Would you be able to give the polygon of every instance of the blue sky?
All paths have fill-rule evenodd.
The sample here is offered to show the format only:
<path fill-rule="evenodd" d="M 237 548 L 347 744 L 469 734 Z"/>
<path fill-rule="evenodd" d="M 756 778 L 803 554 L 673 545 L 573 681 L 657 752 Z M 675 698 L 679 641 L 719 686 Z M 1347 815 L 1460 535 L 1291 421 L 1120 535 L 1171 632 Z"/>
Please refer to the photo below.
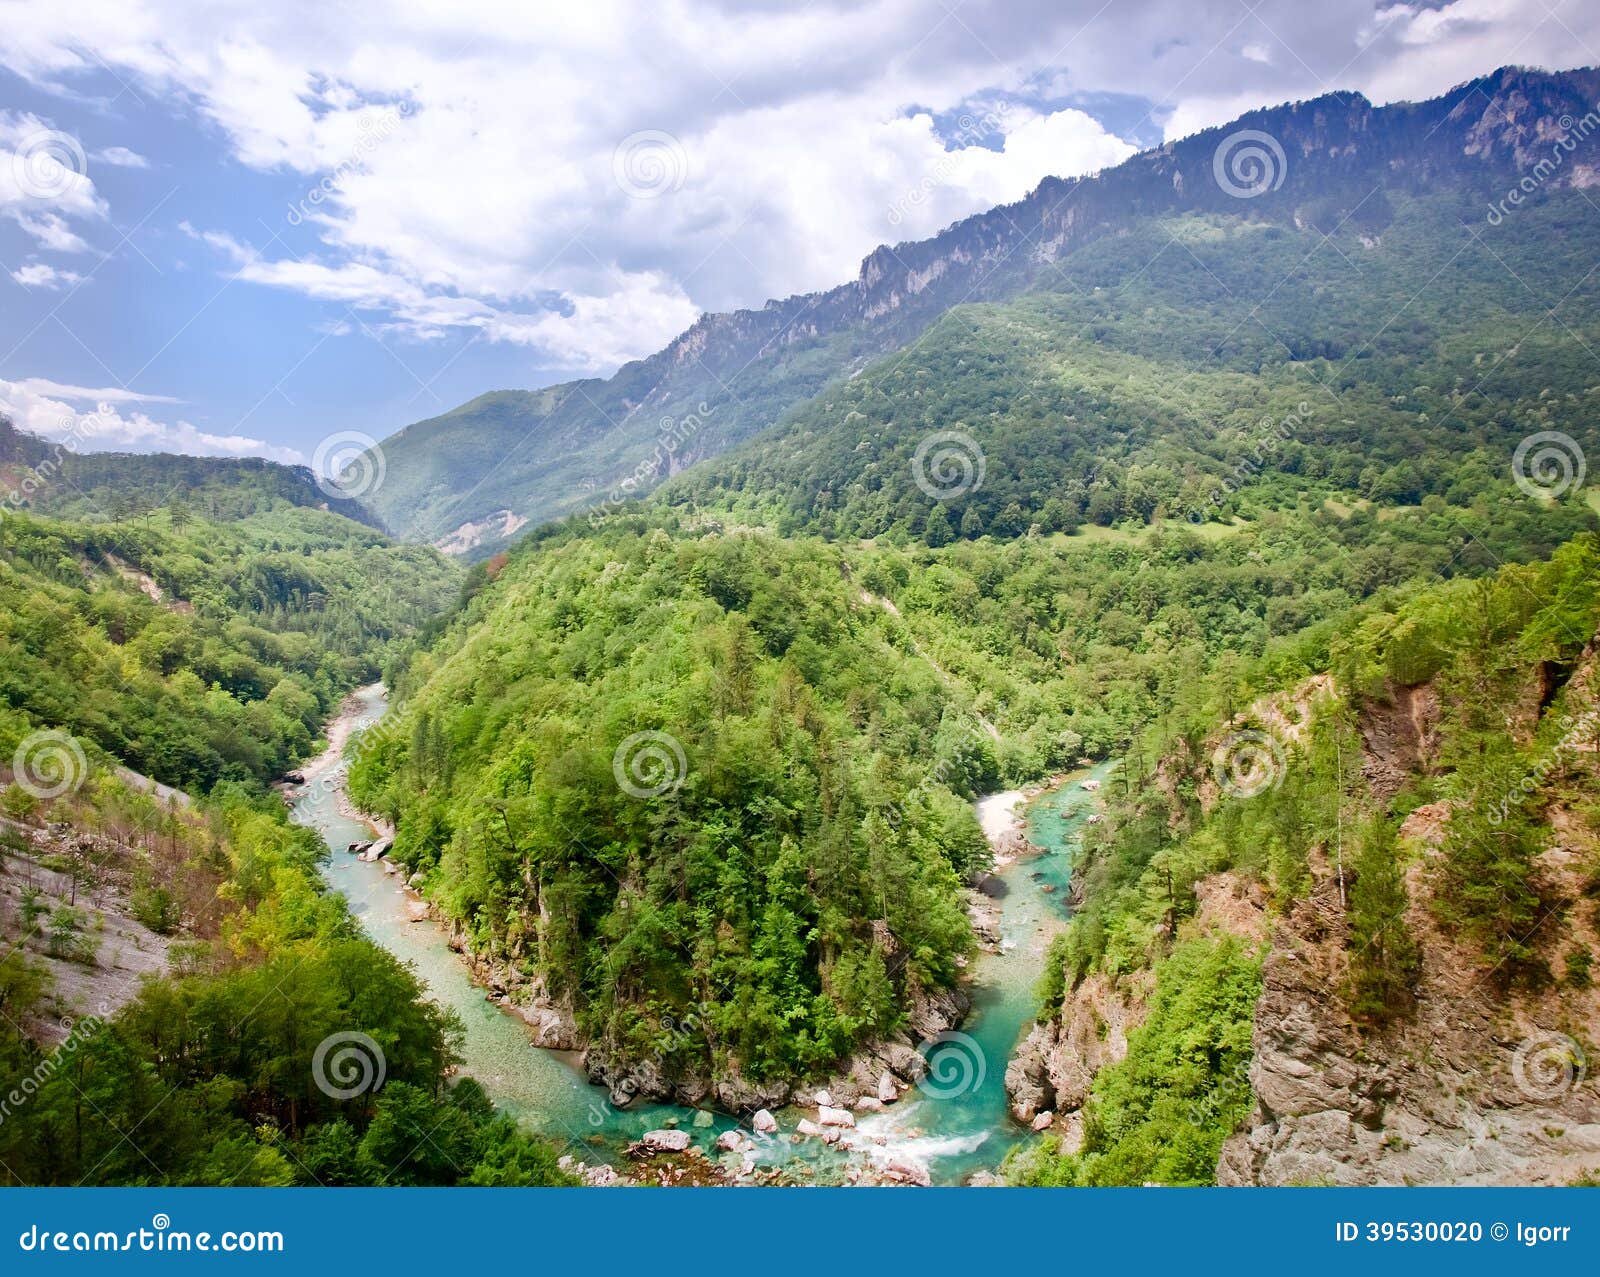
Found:
<path fill-rule="evenodd" d="M 878 242 L 920 238 L 961 216 L 1022 195 L 1046 175 L 1084 173 L 1253 107 L 1350 87 L 1379 101 L 1430 95 L 1508 62 L 1557 67 L 1600 63 L 1600 6 L 1573 0 L 1469 0 L 1411 5 L 1277 0 L 1121 0 L 1113 5 L 1037 0 L 865 0 L 861 3 L 464 4 L 379 0 L 356 20 L 302 0 L 267 7 L 224 0 L 84 0 L 69 7 L 0 1 L 0 409 L 26 428 L 88 446 L 253 454 L 305 461 L 329 434 L 353 430 L 379 437 L 487 391 L 602 374 L 660 347 L 704 309 L 726 309 L 843 282 Z"/>
<path fill-rule="evenodd" d="M 220 228 L 245 243 L 279 249 L 285 256 L 316 252 L 316 228 L 290 222 L 290 209 L 306 198 L 308 183 L 300 174 L 257 170 L 238 161 L 213 126 L 153 94 L 124 88 L 104 71 L 73 80 L 90 103 L 45 92 L 10 73 L 0 73 L 0 102 L 78 138 L 106 214 L 71 223 L 88 248 L 84 252 L 51 253 L 15 221 L 0 220 L 0 352 L 0 379 L 41 380 L 88 390 L 125 389 L 153 398 L 113 405 L 124 418 L 141 409 L 159 424 L 187 422 L 207 434 L 258 441 L 238 450 L 292 460 L 310 456 L 318 438 L 345 428 L 384 434 L 493 388 L 536 385 L 570 375 L 557 364 L 546 367 L 525 347 L 477 340 L 471 332 L 454 332 L 424 341 L 382 331 L 382 316 L 288 290 L 243 283 L 231 258 L 184 229 Z M 85 438 L 85 446 L 226 453 L 236 449 L 200 445 L 175 434 L 140 438 L 123 431 L 104 440 Z M 83 277 L 44 287 L 20 284 L 12 275 L 38 263 Z M 120 145 L 145 163 L 102 161 L 103 150 Z M 68 399 L 79 412 L 95 409 L 100 397 Z"/>

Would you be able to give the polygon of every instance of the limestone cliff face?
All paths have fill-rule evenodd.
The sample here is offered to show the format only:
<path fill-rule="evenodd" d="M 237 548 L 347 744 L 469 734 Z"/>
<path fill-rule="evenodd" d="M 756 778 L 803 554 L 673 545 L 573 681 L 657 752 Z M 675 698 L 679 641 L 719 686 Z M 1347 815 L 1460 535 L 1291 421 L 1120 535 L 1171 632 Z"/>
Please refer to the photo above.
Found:
<path fill-rule="evenodd" d="M 1569 952 L 1594 951 L 1600 940 L 1600 912 L 1590 892 L 1597 844 L 1588 824 L 1558 802 L 1546 811 L 1552 841 L 1537 865 L 1544 911 L 1532 942 L 1556 978 L 1537 988 L 1512 987 L 1438 927 L 1432 908 L 1432 865 L 1451 816 L 1449 802 L 1417 807 L 1401 828 L 1401 842 L 1416 854 L 1408 872 L 1408 925 L 1422 952 L 1422 969 L 1411 1012 L 1377 1033 L 1351 1023 L 1339 993 L 1348 965 L 1348 933 L 1335 876 L 1326 862 L 1317 864 L 1314 890 L 1276 922 L 1256 1016 L 1251 1082 L 1258 1104 L 1247 1126 L 1225 1144 L 1217 1173 L 1223 1184 L 1563 1184 L 1600 1169 L 1600 1089 L 1593 1074 L 1600 1019 L 1600 990 L 1561 979 Z M 1439 699 L 1432 687 L 1397 688 L 1362 712 L 1363 771 L 1375 793 L 1387 797 L 1407 778 L 1434 769 Z M 1523 695 L 1507 706 L 1508 729 L 1528 734 L 1553 690 L 1548 669 L 1530 669 Z M 1600 666 L 1593 642 L 1579 660 L 1569 686 L 1580 700 L 1590 697 Z M 1568 744 L 1574 764 L 1592 766 L 1593 733 L 1574 733 Z"/>
<path fill-rule="evenodd" d="M 1221 1184 L 1563 1184 L 1600 1167 L 1600 1092 L 1589 1072 L 1592 1034 L 1600 1021 L 1600 991 L 1557 987 L 1507 996 L 1476 960 L 1436 930 L 1427 907 L 1426 874 L 1413 871 L 1409 923 L 1421 946 L 1424 966 L 1413 1013 L 1382 1033 L 1363 1032 L 1345 1013 L 1339 990 L 1346 968 L 1346 929 L 1334 878 L 1324 870 L 1310 899 L 1296 904 L 1275 928 L 1256 1016 L 1250 1081 L 1258 1102 L 1248 1125 L 1225 1143 L 1217 1174 Z M 1551 932 L 1552 947 L 1596 943 L 1592 911 Z M 1560 848 L 1548 854 L 1546 870 L 1554 881 L 1568 875 L 1571 854 Z"/>

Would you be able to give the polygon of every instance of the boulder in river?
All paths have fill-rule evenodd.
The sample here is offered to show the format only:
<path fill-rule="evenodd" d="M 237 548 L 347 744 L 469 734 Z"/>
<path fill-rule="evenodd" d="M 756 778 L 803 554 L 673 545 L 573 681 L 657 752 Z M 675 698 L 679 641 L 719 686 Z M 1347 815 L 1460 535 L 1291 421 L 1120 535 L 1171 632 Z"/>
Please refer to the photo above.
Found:
<path fill-rule="evenodd" d="M 706 1110 L 698 1110 L 695 1114 L 692 1125 L 696 1128 L 706 1128 L 714 1125 L 714 1115 L 710 1112 Z"/>
<path fill-rule="evenodd" d="M 730 1130 L 722 1133 L 718 1136 L 715 1145 L 718 1150 L 726 1152 L 736 1152 L 740 1150 L 744 1138 L 741 1132 L 737 1130 Z"/>
<path fill-rule="evenodd" d="M 1036 1132 L 1041 1132 L 1049 1129 L 1055 1120 L 1053 1112 L 1046 1110 L 1038 1113 L 1031 1122 L 1031 1128 Z"/>
<path fill-rule="evenodd" d="M 820 1137 L 823 1133 L 822 1128 L 808 1119 L 801 1119 L 797 1125 L 797 1133 L 802 1136 L 811 1137 Z"/>
<path fill-rule="evenodd" d="M 857 1112 L 868 1112 L 881 1111 L 884 1106 L 883 1102 L 875 1096 L 863 1095 L 857 1099 L 854 1107 Z"/>
<path fill-rule="evenodd" d="M 824 1089 L 817 1091 L 814 1096 L 814 1102 L 820 1107 L 833 1107 L 835 1103 L 834 1098 L 828 1090 Z"/>
<path fill-rule="evenodd" d="M 840 1127 L 853 1128 L 855 1124 L 855 1119 L 852 1113 L 844 1109 L 828 1106 L 822 1106 L 819 1110 L 819 1123 L 825 1127 Z"/>
<path fill-rule="evenodd" d="M 884 1177 L 893 1182 L 925 1187 L 931 1187 L 931 1176 L 926 1168 L 905 1158 L 891 1158 L 885 1168 Z"/>
<path fill-rule="evenodd" d="M 642 1142 L 645 1148 L 653 1152 L 671 1152 L 678 1153 L 685 1152 L 691 1144 L 691 1134 L 683 1130 L 657 1129 L 645 1133 Z"/>
<path fill-rule="evenodd" d="M 898 1088 L 892 1074 L 886 1070 L 880 1075 L 877 1086 L 877 1097 L 882 1104 L 894 1103 L 899 1097 Z"/>
<path fill-rule="evenodd" d="M 767 1134 L 776 1132 L 778 1128 L 778 1123 L 770 1111 L 766 1109 L 760 1109 L 752 1116 L 752 1127 L 756 1132 Z"/>

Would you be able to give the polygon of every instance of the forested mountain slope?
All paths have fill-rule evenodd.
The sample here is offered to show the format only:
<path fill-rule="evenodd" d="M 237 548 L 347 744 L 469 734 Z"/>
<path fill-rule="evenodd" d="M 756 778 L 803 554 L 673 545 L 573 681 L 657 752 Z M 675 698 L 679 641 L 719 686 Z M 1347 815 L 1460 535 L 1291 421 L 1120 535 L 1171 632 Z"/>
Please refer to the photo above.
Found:
<path fill-rule="evenodd" d="M 1057 950 L 1040 1020 L 1007 1075 L 1018 1114 L 1052 1111 L 1058 1136 L 1013 1166 L 1014 1179 L 1033 1184 L 1244 1183 L 1590 1183 L 1600 1171 L 1600 1100 L 1586 1077 L 1600 1010 L 1590 972 L 1600 933 L 1600 732 L 1600 541 L 1586 533 L 1540 564 L 1508 566 L 1489 577 L 1397 592 L 1348 618 L 1308 678 L 1260 667 L 1214 669 L 1193 698 L 1162 716 L 1130 754 L 1107 820 L 1089 834 L 1077 890 L 1082 905 Z"/>
<path fill-rule="evenodd" d="M 377 674 L 391 649 L 436 618 L 456 594 L 458 572 L 430 548 L 396 544 L 371 527 L 264 491 L 253 468 L 234 483 L 220 473 L 202 491 L 217 510 L 247 513 L 207 518 L 180 500 L 123 520 L 56 518 L 8 507 L 0 519 L 0 714 L 42 729 L 65 730 L 106 755 L 168 784 L 203 793 L 223 777 L 269 784 L 304 755 L 342 694 Z M 40 493 L 63 484 L 44 459 L 21 478 L 35 477 Z"/>
<path fill-rule="evenodd" d="M 81 451 L 81 442 L 57 443 L 33 436 L 0 418 L 0 514 L 23 507 L 41 513 L 90 521 L 115 521 L 167 507 L 212 520 L 236 519 L 286 504 L 329 511 L 376 528 L 379 521 L 357 501 L 323 490 L 307 467 L 282 465 L 258 458 L 225 459 L 171 454 L 145 454 Z"/>
<path fill-rule="evenodd" d="M 1584 453 L 1600 449 L 1600 389 L 1588 351 L 1600 345 L 1600 281 L 1591 269 L 1600 213 L 1587 191 L 1558 192 L 1498 229 L 1484 226 L 1479 205 L 1462 193 L 1386 199 L 1382 230 L 1293 228 L 1214 216 L 1155 219 L 1061 259 L 1062 273 L 1013 303 L 962 306 L 941 318 L 917 343 L 814 399 L 774 430 L 672 481 L 662 492 L 672 502 L 844 537 L 945 540 L 1168 518 L 1204 523 L 1293 504 L 1307 494 L 1413 504 L 1432 494 L 1462 505 L 1504 481 L 1520 440 L 1539 431 L 1561 431 Z"/>
<path fill-rule="evenodd" d="M 955 305 L 1012 299 L 1036 287 L 1071 296 L 1102 289 L 1089 315 L 1117 319 L 1120 288 L 1136 284 L 1150 254 L 1123 255 L 1114 239 L 1126 233 L 1151 236 L 1145 220 L 1187 215 L 1205 234 L 1265 244 L 1273 227 L 1288 238 L 1276 251 L 1287 269 L 1306 254 L 1322 286 L 1310 295 L 1329 314 L 1352 313 L 1352 323 L 1321 325 L 1322 335 L 1279 329 L 1293 359 L 1363 359 L 1360 347 L 1383 330 L 1355 322 L 1383 304 L 1362 302 L 1394 261 L 1352 252 L 1346 241 L 1381 235 L 1398 208 L 1425 197 L 1455 196 L 1443 215 L 1487 235 L 1486 213 L 1521 178 L 1537 172 L 1532 203 L 1562 189 L 1592 184 L 1597 170 L 1578 144 L 1552 168 L 1554 142 L 1600 100 L 1600 73 L 1590 70 L 1552 74 L 1507 68 L 1432 100 L 1374 108 L 1357 94 L 1340 94 L 1248 114 L 1232 124 L 1144 153 L 1105 173 L 1081 180 L 1048 179 L 1024 201 L 967 219 L 930 240 L 875 250 L 856 280 L 830 291 L 769 303 L 764 309 L 705 316 L 663 351 L 604 380 L 592 379 L 531 392 L 499 391 L 384 440 L 387 479 L 371 501 L 396 534 L 430 541 L 501 511 L 538 521 L 584 505 L 622 500 L 769 427 L 840 379 L 907 345 Z M 1239 349 L 1259 347 L 1263 338 L 1246 305 L 1241 316 L 1226 284 L 1191 272 L 1187 291 L 1147 318 L 1164 332 L 1189 326 L 1194 353 L 1205 338 L 1237 340 L 1230 331 L 1245 318 Z M 1268 189 L 1244 199 L 1221 143 L 1243 129 L 1270 135 L 1283 161 L 1268 160 Z M 1179 381 L 1186 370 L 1161 366 L 1182 350 L 1155 343 L 1156 376 Z M 1495 284 L 1501 306 L 1522 307 L 1516 280 L 1507 274 Z M 1350 262 L 1343 275 L 1332 273 L 1326 259 L 1342 252 Z M 1085 248 L 1111 237 L 1102 254 Z M 1319 250 L 1325 232 L 1339 241 Z M 1413 327 L 1401 316 L 1399 336 Z"/>
<path fill-rule="evenodd" d="M 184 458 L 104 458 L 63 469 L 53 447 L 13 434 L 8 478 L 47 500 L 6 505 L 0 520 L 0 955 L 0 1183 L 13 1184 L 345 1185 L 566 1183 L 551 1150 L 496 1113 L 475 1083 L 453 1080 L 457 1024 L 428 999 L 415 975 L 365 936 L 316 870 L 327 849 L 313 831 L 293 825 L 269 785 L 308 754 L 338 699 L 435 618 L 458 590 L 458 571 L 428 547 L 398 546 L 372 528 L 317 507 L 309 478 L 271 465 L 205 465 L 185 500 L 163 499 L 162 487 L 186 483 Z M 92 472 L 104 475 L 91 500 L 49 496 Z M 103 509 L 107 492 L 129 499 L 122 518 Z M 83 519 L 40 515 L 40 504 L 83 513 Z"/>
<path fill-rule="evenodd" d="M 1184 525 L 1106 538 L 1040 536 L 926 547 L 849 546 L 683 515 L 661 503 L 542 529 L 474 576 L 473 599 L 434 646 L 390 665 L 399 718 L 359 751 L 351 782 L 358 801 L 399 824 L 393 855 L 422 880 L 463 943 L 540 1023 L 565 1022 L 562 1037 L 587 1048 L 592 1073 L 628 1093 L 661 1094 L 748 1111 L 905 1035 L 921 1041 L 960 1014 L 955 990 L 969 938 L 961 885 L 988 860 L 968 803 L 976 795 L 1128 750 L 1171 705 L 1194 706 L 1204 668 L 1283 679 L 1319 668 L 1354 611 L 1414 581 L 1477 575 L 1504 561 L 1542 556 L 1598 521 L 1586 505 L 1538 503 L 1504 484 L 1491 501 L 1331 513 L 1320 503 L 1200 534 Z"/>

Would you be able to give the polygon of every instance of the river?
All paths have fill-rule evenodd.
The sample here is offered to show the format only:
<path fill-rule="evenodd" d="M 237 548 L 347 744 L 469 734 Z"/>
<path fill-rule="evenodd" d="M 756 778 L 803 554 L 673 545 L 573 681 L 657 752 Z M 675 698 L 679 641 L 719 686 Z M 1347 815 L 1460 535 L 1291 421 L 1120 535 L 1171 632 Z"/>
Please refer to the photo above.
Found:
<path fill-rule="evenodd" d="M 780 1167 L 792 1180 L 846 1183 L 853 1168 L 896 1160 L 924 1167 L 935 1184 L 961 1184 L 977 1171 L 996 1169 L 1009 1150 L 1033 1135 L 1009 1115 L 1004 1088 L 1005 1063 L 1034 1010 L 1034 991 L 1050 939 L 1065 923 L 1072 856 L 1095 799 L 1081 782 L 1105 778 L 1111 763 L 1075 774 L 1031 801 L 1025 814 L 1029 841 L 1043 852 L 1001 868 L 1001 952 L 978 954 L 971 968 L 974 1007 L 960 1033 L 929 1053 L 930 1078 L 884 1112 L 860 1115 L 849 1153 L 812 1139 L 764 1141 L 756 1151 L 758 1167 Z M 324 873 L 371 938 L 412 967 L 434 1001 L 455 1011 L 464 1026 L 461 1071 L 475 1078 L 497 1105 L 586 1163 L 620 1165 L 623 1149 L 645 1131 L 670 1124 L 694 1131 L 697 1144 L 710 1151 L 717 1134 L 739 1125 L 731 1116 L 643 1102 L 619 1111 L 603 1090 L 588 1083 L 573 1055 L 534 1047 L 525 1023 L 487 999 L 433 921 L 412 922 L 399 876 L 344 852 L 349 843 L 371 839 L 372 830 L 342 803 L 342 770 L 329 754 L 307 768 L 308 783 L 291 791 L 293 820 L 318 830 L 333 851 Z M 331 736 L 335 744 L 378 721 L 387 705 L 384 690 L 377 685 L 359 691 Z M 793 1109 L 778 1114 L 782 1132 L 790 1132 L 806 1111 Z"/>

